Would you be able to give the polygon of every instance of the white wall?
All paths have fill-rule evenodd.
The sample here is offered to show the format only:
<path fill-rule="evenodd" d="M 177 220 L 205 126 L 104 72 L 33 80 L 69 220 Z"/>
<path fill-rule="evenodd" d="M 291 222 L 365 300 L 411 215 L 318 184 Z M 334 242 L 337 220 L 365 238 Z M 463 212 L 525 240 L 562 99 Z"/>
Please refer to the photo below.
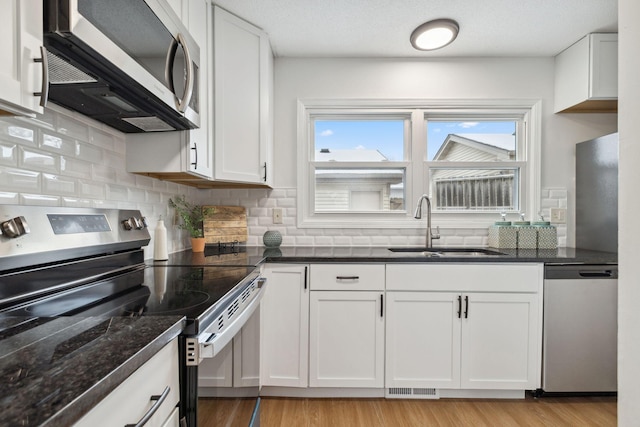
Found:
<path fill-rule="evenodd" d="M 543 104 L 542 127 L 542 171 L 541 188 L 546 189 L 566 189 L 569 221 L 567 245 L 573 245 L 573 232 L 574 147 L 576 142 L 617 131 L 617 114 L 579 114 L 559 115 L 553 114 L 554 66 L 553 58 L 487 58 L 419 60 L 405 59 L 312 59 L 278 58 L 276 62 L 275 105 L 275 185 L 279 188 L 296 188 L 296 102 L 298 98 L 419 99 L 485 99 L 489 98 L 504 99 L 518 98 L 541 99 Z"/>
<path fill-rule="evenodd" d="M 640 239 L 640 224 L 637 219 L 640 211 L 640 200 L 638 186 L 640 182 L 640 141 L 638 137 L 638 120 L 640 116 L 640 82 L 638 78 L 640 74 L 640 3 L 636 0 L 619 0 L 619 133 L 620 137 L 619 194 L 619 278 L 618 383 L 618 424 L 623 427 L 638 426 L 640 422 L 640 386 L 640 319 L 640 282 L 638 268 L 640 261 L 638 246 Z"/>
<path fill-rule="evenodd" d="M 200 190 L 127 173 L 125 166 L 126 145 L 124 135 L 74 113 L 49 110 L 36 120 L 9 118 L 0 118 L 0 203 L 123 207 L 140 209 L 153 222 L 159 214 L 167 214 L 166 200 L 174 194 L 187 194 L 189 198 L 209 204 L 241 205 L 247 207 L 249 216 L 249 245 L 262 245 L 262 233 L 269 229 L 281 230 L 284 244 L 306 246 L 395 245 L 421 245 L 424 241 L 424 225 L 417 222 L 416 229 L 297 229 L 296 224 L 296 152 L 296 102 L 298 98 L 408 98 L 412 99 L 481 98 L 539 98 L 543 101 L 542 207 L 569 206 L 569 227 L 559 227 L 559 244 L 571 246 L 573 242 L 573 206 L 574 144 L 579 141 L 611 132 L 616 130 L 616 114 L 554 115 L 551 111 L 553 96 L 553 58 L 489 59 L 443 59 L 428 61 L 394 59 L 382 60 L 352 59 L 302 59 L 278 58 L 276 62 L 275 101 L 275 151 L 274 156 L 275 190 Z M 479 229 L 442 229 L 439 245 L 456 246 L 481 246 L 487 244 L 487 228 Z M 177 231 L 168 220 L 170 251 L 179 250 L 189 244 L 185 233 Z M 284 208 L 283 225 L 272 225 L 271 207 Z M 30 136 L 21 137 L 10 134 L 10 126 L 26 129 Z"/>

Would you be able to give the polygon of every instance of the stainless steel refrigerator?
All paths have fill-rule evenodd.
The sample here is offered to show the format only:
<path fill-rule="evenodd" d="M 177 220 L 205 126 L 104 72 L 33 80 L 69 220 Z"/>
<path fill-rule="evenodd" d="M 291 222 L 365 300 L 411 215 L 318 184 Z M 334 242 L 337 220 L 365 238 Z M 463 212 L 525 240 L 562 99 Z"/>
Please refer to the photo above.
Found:
<path fill-rule="evenodd" d="M 618 237 L 618 134 L 614 133 L 576 144 L 576 244 L 577 248 L 617 253 Z"/>
<path fill-rule="evenodd" d="M 617 265 L 606 264 L 602 265 L 545 265 L 543 327 L 543 359 L 542 392 L 547 393 L 611 393 L 617 390 Z M 576 247 L 598 251 L 617 252 L 618 134 L 613 134 L 576 144 Z"/>

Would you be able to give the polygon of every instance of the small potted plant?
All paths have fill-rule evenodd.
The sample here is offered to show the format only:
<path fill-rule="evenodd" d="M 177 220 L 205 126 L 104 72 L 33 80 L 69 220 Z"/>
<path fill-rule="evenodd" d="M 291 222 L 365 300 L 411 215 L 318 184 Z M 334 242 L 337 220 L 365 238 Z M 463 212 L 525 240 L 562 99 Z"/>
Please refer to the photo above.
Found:
<path fill-rule="evenodd" d="M 200 205 L 192 204 L 186 201 L 184 196 L 176 196 L 175 198 L 168 201 L 170 207 L 175 209 L 183 221 L 178 226 L 179 228 L 187 230 L 191 238 L 192 248 L 192 252 L 204 252 L 205 241 L 203 226 L 203 221 L 206 216 L 214 212 L 214 208 L 205 207 Z"/>

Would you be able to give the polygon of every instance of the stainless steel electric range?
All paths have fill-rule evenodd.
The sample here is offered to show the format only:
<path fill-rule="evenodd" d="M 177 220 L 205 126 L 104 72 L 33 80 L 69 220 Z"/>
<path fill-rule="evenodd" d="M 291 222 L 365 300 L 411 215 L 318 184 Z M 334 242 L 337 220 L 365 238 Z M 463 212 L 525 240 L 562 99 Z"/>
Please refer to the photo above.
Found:
<path fill-rule="evenodd" d="M 208 262 L 205 256 L 197 262 L 187 257 L 172 257 L 166 262 L 145 262 L 143 248 L 151 241 L 145 218 L 136 210 L 16 206 L 6 205 L 0 207 L 0 318 L 22 318 L 20 332 L 31 322 L 37 324 L 63 316 L 130 316 L 151 316 L 178 315 L 186 317 L 186 325 L 179 337 L 180 381 L 180 420 L 188 426 L 197 426 L 198 366 L 204 357 L 214 357 L 235 335 L 258 307 L 264 290 L 264 282 L 256 268 L 241 258 L 226 260 L 213 256 L 215 263 Z M 0 338 L 19 334 L 12 326 L 0 327 Z"/>

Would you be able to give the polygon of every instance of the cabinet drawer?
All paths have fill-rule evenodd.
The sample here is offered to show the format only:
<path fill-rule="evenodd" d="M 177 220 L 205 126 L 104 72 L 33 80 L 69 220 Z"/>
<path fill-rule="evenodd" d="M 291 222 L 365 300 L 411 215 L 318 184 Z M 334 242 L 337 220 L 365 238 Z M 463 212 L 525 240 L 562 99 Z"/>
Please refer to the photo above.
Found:
<path fill-rule="evenodd" d="M 480 292 L 524 292 L 533 293 L 541 291 L 541 287 L 543 280 L 543 264 L 528 263 L 524 264 L 510 263 L 496 264 L 492 263 L 474 264 L 388 264 L 386 271 L 386 290 L 415 291 Z"/>
<path fill-rule="evenodd" d="M 75 426 L 95 426 L 104 425 L 106 419 L 109 425 L 121 425 L 134 424 L 141 420 L 156 401 L 151 400 L 151 396 L 162 395 L 163 391 L 169 388 L 168 394 L 153 416 L 149 420 L 145 427 L 164 426 L 171 418 L 176 419 L 174 410 L 179 401 L 179 383 L 178 368 L 179 368 L 177 339 L 174 339 L 124 381 L 88 413 L 75 424 Z"/>
<path fill-rule="evenodd" d="M 381 264 L 319 264 L 310 266 L 310 290 L 384 290 L 385 286 L 385 265 Z"/>

